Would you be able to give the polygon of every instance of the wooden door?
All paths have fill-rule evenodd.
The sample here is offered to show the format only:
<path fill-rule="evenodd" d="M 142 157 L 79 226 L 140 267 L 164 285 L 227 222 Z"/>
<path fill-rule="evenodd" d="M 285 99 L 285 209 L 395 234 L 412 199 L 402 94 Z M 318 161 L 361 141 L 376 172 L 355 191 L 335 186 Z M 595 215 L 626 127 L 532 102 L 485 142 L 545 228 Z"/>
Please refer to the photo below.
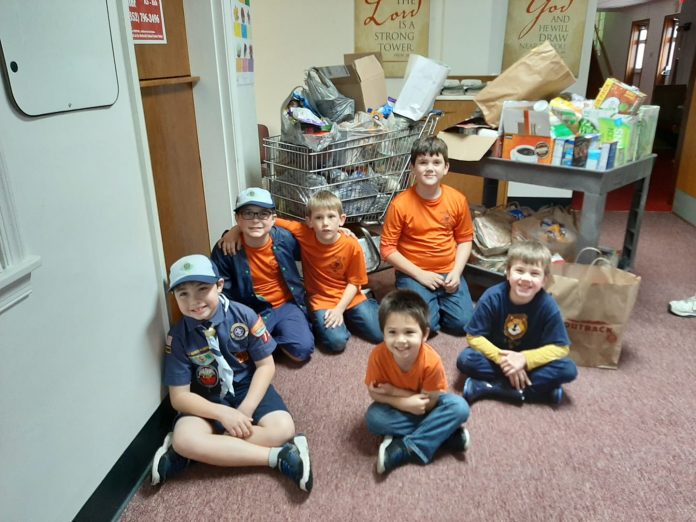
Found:
<path fill-rule="evenodd" d="M 165 0 L 163 4 L 167 44 L 140 44 L 135 47 L 152 167 L 165 261 L 167 268 L 181 256 L 197 253 L 209 255 L 210 250 L 208 229 L 192 89 L 195 82 L 190 73 L 183 5 L 183 0 Z M 173 321 L 181 316 L 172 298 L 169 303 Z"/>

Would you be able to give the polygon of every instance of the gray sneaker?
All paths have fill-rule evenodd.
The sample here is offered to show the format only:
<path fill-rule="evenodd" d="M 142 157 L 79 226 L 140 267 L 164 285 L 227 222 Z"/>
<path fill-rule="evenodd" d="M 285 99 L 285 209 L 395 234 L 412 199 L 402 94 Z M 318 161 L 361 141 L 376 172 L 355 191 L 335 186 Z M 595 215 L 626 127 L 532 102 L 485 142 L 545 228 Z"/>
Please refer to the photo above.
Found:
<path fill-rule="evenodd" d="M 669 308 L 670 312 L 676 315 L 683 317 L 696 317 L 696 295 L 683 300 L 673 301 L 669 302 Z"/>

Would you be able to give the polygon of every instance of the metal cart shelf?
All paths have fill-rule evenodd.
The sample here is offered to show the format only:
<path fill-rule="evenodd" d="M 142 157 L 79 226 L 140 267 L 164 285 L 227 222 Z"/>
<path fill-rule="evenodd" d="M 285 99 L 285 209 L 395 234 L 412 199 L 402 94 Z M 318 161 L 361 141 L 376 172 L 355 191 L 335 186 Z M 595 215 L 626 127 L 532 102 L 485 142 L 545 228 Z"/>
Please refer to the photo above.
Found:
<path fill-rule="evenodd" d="M 579 249 L 587 247 L 598 247 L 601 226 L 604 216 L 607 193 L 630 184 L 634 184 L 634 194 L 628 217 L 619 267 L 630 271 L 634 265 L 641 224 L 648 192 L 650 177 L 656 156 L 653 154 L 645 158 L 607 171 L 597 171 L 571 167 L 555 166 L 517 162 L 495 158 L 486 158 L 476 162 L 467 162 L 450 158 L 450 171 L 485 177 L 483 198 L 485 206 L 494 207 L 498 181 L 512 181 L 572 190 L 582 192 L 584 196 L 580 219 L 578 245 Z"/>

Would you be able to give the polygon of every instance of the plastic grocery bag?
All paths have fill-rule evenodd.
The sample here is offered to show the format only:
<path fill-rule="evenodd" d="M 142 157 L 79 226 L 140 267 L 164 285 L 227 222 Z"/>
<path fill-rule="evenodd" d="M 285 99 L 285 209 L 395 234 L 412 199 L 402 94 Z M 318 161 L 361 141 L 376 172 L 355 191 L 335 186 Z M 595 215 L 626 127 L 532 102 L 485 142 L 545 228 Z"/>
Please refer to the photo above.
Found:
<path fill-rule="evenodd" d="M 331 80 L 319 70 L 315 68 L 310 68 L 307 72 L 305 81 L 307 89 L 308 96 L 311 102 L 321 115 L 337 123 L 347 120 L 352 118 L 355 112 L 355 101 L 339 93 Z"/>
<path fill-rule="evenodd" d="M 567 261 L 574 261 L 576 254 L 578 236 L 576 214 L 562 207 L 545 207 L 534 214 L 512 224 L 512 240 L 537 240 L 545 244 L 551 252 L 559 254 Z"/>

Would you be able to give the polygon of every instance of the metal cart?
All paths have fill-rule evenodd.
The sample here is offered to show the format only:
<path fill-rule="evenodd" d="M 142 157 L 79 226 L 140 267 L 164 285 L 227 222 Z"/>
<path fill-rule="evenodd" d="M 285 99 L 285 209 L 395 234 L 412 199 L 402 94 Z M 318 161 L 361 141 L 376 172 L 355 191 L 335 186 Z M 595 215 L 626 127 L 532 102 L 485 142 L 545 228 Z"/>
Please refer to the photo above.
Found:
<path fill-rule="evenodd" d="M 413 142 L 420 137 L 432 134 L 441 113 L 434 111 L 425 118 L 402 129 L 370 133 L 362 132 L 351 133 L 348 139 L 335 142 L 320 151 L 281 141 L 280 135 L 263 139 L 268 170 L 267 186 L 275 201 L 278 214 L 301 220 L 305 218 L 306 203 L 317 191 L 328 190 L 337 195 L 342 202 L 347 224 L 360 236 L 360 243 L 365 251 L 368 273 L 381 269 L 378 243 L 379 237 L 374 237 L 366 227 L 381 224 L 387 209 L 393 197 L 410 186 L 410 153 Z"/>

